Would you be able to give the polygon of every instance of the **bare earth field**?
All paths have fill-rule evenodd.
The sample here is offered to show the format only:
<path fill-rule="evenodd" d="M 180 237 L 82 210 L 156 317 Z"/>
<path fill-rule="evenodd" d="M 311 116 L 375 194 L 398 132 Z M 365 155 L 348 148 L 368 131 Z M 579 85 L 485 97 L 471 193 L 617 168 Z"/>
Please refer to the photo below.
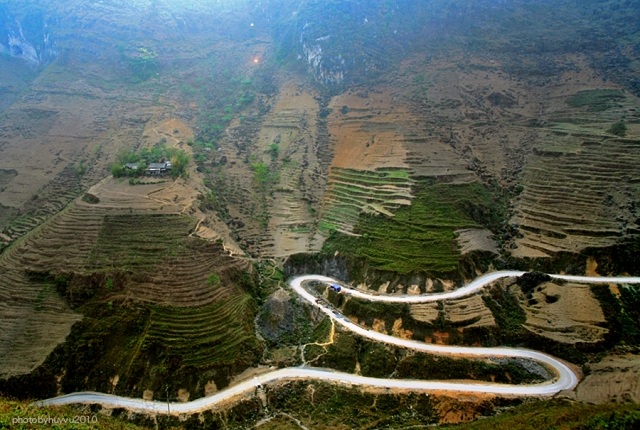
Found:
<path fill-rule="evenodd" d="M 602 341 L 608 330 L 600 326 L 607 321 L 598 302 L 593 296 L 588 285 L 571 284 L 559 285 L 552 283 L 547 283 L 540 286 L 539 290 L 532 295 L 537 303 L 526 306 L 527 320 L 524 327 L 537 334 L 565 343 L 572 343 L 581 342 L 586 343 Z"/>
<path fill-rule="evenodd" d="M 615 402 L 633 402 L 638 403 L 640 400 L 640 356 L 628 354 L 606 356 L 601 362 L 590 365 L 590 372 L 576 389 L 576 396 L 578 400 L 586 402 L 598 403 Z"/>

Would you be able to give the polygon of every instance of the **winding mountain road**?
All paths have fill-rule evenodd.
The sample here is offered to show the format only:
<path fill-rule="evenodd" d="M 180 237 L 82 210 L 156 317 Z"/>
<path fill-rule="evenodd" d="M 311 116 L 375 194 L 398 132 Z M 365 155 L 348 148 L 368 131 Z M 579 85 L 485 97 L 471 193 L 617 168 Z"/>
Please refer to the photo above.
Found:
<path fill-rule="evenodd" d="M 237 384 L 213 395 L 185 403 L 170 403 L 131 398 L 93 392 L 79 392 L 37 402 L 37 406 L 46 406 L 82 403 L 124 408 L 144 413 L 176 415 L 198 413 L 223 403 L 253 394 L 258 387 L 274 381 L 312 379 L 344 384 L 415 391 L 439 391 L 472 392 L 520 396 L 550 396 L 562 390 L 574 389 L 578 382 L 578 376 L 568 365 L 551 356 L 534 350 L 502 347 L 491 348 L 450 346 L 427 344 L 412 340 L 398 338 L 366 329 L 355 324 L 333 310 L 318 302 L 316 297 L 304 288 L 304 283 L 311 281 L 327 283 L 340 283 L 334 279 L 318 275 L 304 275 L 290 280 L 290 286 L 299 295 L 327 315 L 338 324 L 353 332 L 370 339 L 390 344 L 436 354 L 471 357 L 504 357 L 532 359 L 553 370 L 556 376 L 553 380 L 539 384 L 513 385 L 467 381 L 436 381 L 374 378 L 317 368 L 305 367 L 284 368 L 263 374 Z M 391 296 L 365 293 L 342 285 L 345 293 L 365 300 L 404 303 L 419 303 L 463 297 L 474 293 L 498 279 L 520 276 L 526 272 L 516 271 L 500 271 L 483 275 L 460 289 L 450 292 L 420 296 L 402 295 Z M 549 275 L 554 279 L 584 283 L 611 283 L 640 284 L 640 277 L 591 277 L 560 275 Z"/>

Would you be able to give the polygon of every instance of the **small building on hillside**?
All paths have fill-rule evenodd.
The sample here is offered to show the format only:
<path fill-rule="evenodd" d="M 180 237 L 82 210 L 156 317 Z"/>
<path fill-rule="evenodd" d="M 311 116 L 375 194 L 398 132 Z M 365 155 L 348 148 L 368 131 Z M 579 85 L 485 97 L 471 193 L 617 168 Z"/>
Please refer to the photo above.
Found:
<path fill-rule="evenodd" d="M 126 164 L 125 165 L 125 170 L 136 170 L 139 168 L 139 164 L 137 163 L 128 163 Z"/>
<path fill-rule="evenodd" d="M 156 163 L 150 163 L 146 169 L 144 174 L 153 175 L 161 175 L 170 172 L 171 168 L 171 162 L 167 161 L 166 162 Z"/>

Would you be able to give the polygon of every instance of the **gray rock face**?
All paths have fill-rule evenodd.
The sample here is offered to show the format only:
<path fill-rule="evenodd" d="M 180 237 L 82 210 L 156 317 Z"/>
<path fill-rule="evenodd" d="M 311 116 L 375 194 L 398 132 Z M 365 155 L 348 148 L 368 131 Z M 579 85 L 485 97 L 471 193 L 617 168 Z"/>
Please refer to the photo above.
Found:
<path fill-rule="evenodd" d="M 313 331 L 325 316 L 317 309 L 308 305 L 305 301 L 296 297 L 292 297 L 285 289 L 279 289 L 269 297 L 262 307 L 256 319 L 256 325 L 263 338 L 269 342 L 276 343 L 280 345 L 297 345 L 311 342 Z"/>
<path fill-rule="evenodd" d="M 295 329 L 296 311 L 293 306 L 292 299 L 284 289 L 279 289 L 269 297 L 263 306 L 257 318 L 257 322 L 262 335 L 266 340 L 274 342 L 280 341 L 283 336 L 293 333 Z M 298 308 L 298 313 L 302 310 Z"/>
<path fill-rule="evenodd" d="M 55 45 L 46 19 L 43 13 L 38 11 L 22 16 L 9 10 L 6 6 L 0 5 L 0 54 L 8 55 L 12 57 L 21 59 L 33 67 L 38 67 L 46 64 L 52 61 L 56 54 Z"/>

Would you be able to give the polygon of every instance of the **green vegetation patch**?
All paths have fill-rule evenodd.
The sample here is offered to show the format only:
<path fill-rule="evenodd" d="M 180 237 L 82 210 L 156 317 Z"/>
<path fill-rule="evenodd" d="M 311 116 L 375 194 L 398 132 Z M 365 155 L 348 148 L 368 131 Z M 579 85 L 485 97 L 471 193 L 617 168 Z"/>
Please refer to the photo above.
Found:
<path fill-rule="evenodd" d="M 623 121 L 619 121 L 615 123 L 607 130 L 607 134 L 608 133 L 621 137 L 627 136 L 626 135 L 627 131 L 627 127 L 625 123 Z"/>
<path fill-rule="evenodd" d="M 212 274 L 207 277 L 207 279 L 206 284 L 209 286 L 216 287 L 220 286 L 220 284 L 221 280 L 219 275 L 215 273 Z"/>
<path fill-rule="evenodd" d="M 189 175 L 186 170 L 189 162 L 189 156 L 184 150 L 173 147 L 167 147 L 165 137 L 159 143 L 150 148 L 144 148 L 138 153 L 131 151 L 122 151 L 117 154 L 117 160 L 111 167 L 111 172 L 114 177 L 138 177 L 144 175 L 149 164 L 152 163 L 163 163 L 168 160 L 171 164 L 171 168 L 167 171 L 173 178 Z"/>
<path fill-rule="evenodd" d="M 603 430 L 607 429 L 628 430 L 639 428 L 640 424 L 640 410 L 637 404 L 603 404 L 599 405 L 578 403 L 564 400 L 553 399 L 555 400 L 538 401 L 522 405 L 494 417 L 456 426 L 446 427 L 461 430 L 529 429 L 584 430 Z"/>
<path fill-rule="evenodd" d="M 120 270 L 135 268 L 146 268 L 158 264 L 168 256 L 176 255 L 179 251 L 185 248 L 189 232 L 195 225 L 195 220 L 185 215 L 165 214 L 125 214 L 121 215 L 109 215 L 105 216 L 103 227 L 99 234 L 97 242 L 89 258 L 90 266 L 100 269 L 106 269 L 114 267 Z"/>
<path fill-rule="evenodd" d="M 245 361 L 252 362 L 259 350 L 254 332 L 253 321 L 256 311 L 255 304 L 249 294 L 241 294 L 229 299 L 220 301 L 210 305 L 193 308 L 183 308 L 154 306 L 151 311 L 150 322 L 145 339 L 142 344 L 142 350 L 149 352 L 149 356 L 160 361 L 166 360 L 167 366 L 172 362 L 174 367 L 191 367 L 195 369 L 204 369 L 216 366 L 234 364 Z M 162 367 L 162 371 L 170 369 Z"/>
<path fill-rule="evenodd" d="M 590 90 L 580 91 L 567 99 L 567 104 L 572 107 L 577 108 L 584 108 L 591 112 L 599 112 L 607 110 L 613 107 L 617 101 L 624 99 L 624 95 L 620 90 L 610 89 L 597 89 L 595 90 Z"/>
<path fill-rule="evenodd" d="M 315 381 L 311 383 L 292 383 L 280 389 L 267 392 L 269 406 L 298 418 L 307 428 L 320 429 L 362 429 L 411 427 L 413 425 L 437 424 L 438 418 L 431 397 L 425 394 L 399 395 L 389 393 L 385 394 L 375 394 L 364 392 L 357 388 L 348 389 Z"/>
<path fill-rule="evenodd" d="M 410 206 L 404 206 L 397 209 L 393 217 L 365 214 L 361 214 L 354 230 L 358 237 L 345 235 L 334 231 L 325 244 L 325 252 L 332 253 L 339 251 L 344 255 L 364 258 L 373 268 L 404 274 L 415 272 L 427 272 L 435 275 L 451 273 L 457 269 L 460 255 L 455 242 L 455 230 L 472 227 L 493 226 L 501 219 L 501 205 L 481 183 L 460 184 L 431 183 L 422 184 L 415 189 L 415 197 Z"/>
<path fill-rule="evenodd" d="M 453 379 L 471 379 L 475 380 L 509 384 L 520 384 L 540 382 L 544 379 L 539 375 L 530 372 L 515 360 L 503 360 L 499 363 L 492 363 L 486 361 L 447 357 L 418 353 L 400 361 L 395 374 L 397 378 L 446 380 Z"/>
<path fill-rule="evenodd" d="M 600 303 L 604 314 L 606 318 L 609 331 L 604 337 L 609 346 L 613 346 L 620 343 L 632 346 L 640 345 L 640 289 L 636 286 L 621 286 L 619 289 L 619 296 L 614 295 L 608 285 L 593 285 L 591 290 Z"/>
<path fill-rule="evenodd" d="M 327 353 L 314 362 L 314 365 L 322 367 L 327 367 L 341 371 L 350 373 L 354 373 L 357 360 L 359 339 L 357 339 L 352 335 L 339 332 L 334 335 L 334 341 L 328 348 Z"/>
<path fill-rule="evenodd" d="M 504 335 L 509 336 L 514 336 L 522 330 L 522 326 L 526 321 L 526 316 L 525 312 L 520 305 L 517 297 L 507 289 L 495 287 L 489 290 L 487 294 L 483 295 L 484 302 L 491 311 L 498 326 Z"/>

